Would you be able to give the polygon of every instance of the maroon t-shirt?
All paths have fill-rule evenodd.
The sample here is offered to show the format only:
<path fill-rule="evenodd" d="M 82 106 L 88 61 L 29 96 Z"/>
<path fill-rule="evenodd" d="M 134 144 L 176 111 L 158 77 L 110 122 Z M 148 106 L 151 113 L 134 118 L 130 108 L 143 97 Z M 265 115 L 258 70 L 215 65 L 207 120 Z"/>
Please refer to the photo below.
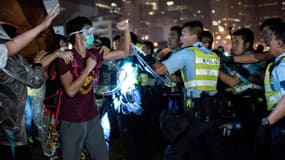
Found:
<path fill-rule="evenodd" d="M 94 49 L 87 51 L 85 59 L 80 56 L 74 48 L 72 51 L 74 55 L 74 59 L 72 63 L 66 64 L 62 59 L 58 59 L 56 63 L 57 71 L 59 75 L 63 75 L 69 71 L 73 74 L 73 80 L 75 80 L 79 77 L 82 70 L 86 67 L 86 63 L 87 59 L 91 56 L 97 60 L 97 63 L 95 69 L 89 75 L 86 79 L 80 90 L 74 97 L 70 97 L 65 93 L 63 94 L 61 103 L 60 119 L 67 121 L 74 122 L 82 122 L 87 121 L 99 115 L 99 112 L 96 104 L 96 100 L 94 92 L 94 87 L 95 83 L 94 79 L 97 74 L 98 76 L 98 69 L 102 66 L 103 58 L 99 51 Z"/>

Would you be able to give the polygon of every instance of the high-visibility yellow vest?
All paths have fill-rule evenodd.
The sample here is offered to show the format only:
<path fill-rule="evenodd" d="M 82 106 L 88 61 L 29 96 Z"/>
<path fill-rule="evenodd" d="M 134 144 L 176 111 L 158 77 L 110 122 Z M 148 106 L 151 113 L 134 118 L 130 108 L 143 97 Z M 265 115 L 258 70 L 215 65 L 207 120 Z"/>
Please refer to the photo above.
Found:
<path fill-rule="evenodd" d="M 271 76 L 269 75 L 271 75 L 270 68 L 272 67 L 273 63 L 272 63 L 268 65 L 266 69 L 266 72 L 264 80 L 265 93 L 267 104 L 267 109 L 270 110 L 276 105 L 278 104 L 282 96 L 281 91 L 282 90 L 278 90 L 274 91 L 271 85 L 270 80 Z M 281 61 L 285 61 L 285 57 L 284 56 L 281 60 Z"/>
<path fill-rule="evenodd" d="M 263 87 L 262 86 L 249 82 L 251 83 L 243 83 L 239 84 L 234 87 L 233 88 L 232 93 L 235 95 L 239 94 L 249 89 L 263 90 Z"/>
<path fill-rule="evenodd" d="M 194 79 L 186 81 L 185 76 L 185 75 L 182 71 L 182 77 L 186 89 L 195 88 L 200 91 L 216 91 L 218 76 L 220 64 L 220 60 L 218 56 L 215 53 L 211 54 L 206 54 L 202 52 L 199 48 L 195 47 L 190 47 L 186 49 L 192 50 L 195 54 L 195 74 Z M 193 62 L 188 62 L 191 63 Z"/>
<path fill-rule="evenodd" d="M 27 87 L 27 95 L 30 96 L 35 96 L 33 97 L 38 96 L 43 96 L 43 93 L 41 93 L 46 91 L 44 90 L 43 89 L 44 86 L 41 87 L 36 89 L 37 88 L 33 88 Z"/>
<path fill-rule="evenodd" d="M 144 73 L 140 73 L 139 75 L 140 85 L 143 86 L 154 86 L 155 84 L 156 79 L 153 78 L 148 75 L 149 74 Z"/>

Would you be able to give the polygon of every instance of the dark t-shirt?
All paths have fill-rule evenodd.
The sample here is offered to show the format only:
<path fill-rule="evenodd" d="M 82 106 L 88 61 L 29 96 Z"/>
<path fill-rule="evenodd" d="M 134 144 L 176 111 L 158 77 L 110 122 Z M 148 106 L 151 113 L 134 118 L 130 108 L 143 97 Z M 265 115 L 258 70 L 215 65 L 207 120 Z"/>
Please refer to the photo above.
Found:
<path fill-rule="evenodd" d="M 95 80 L 94 80 L 97 73 L 103 62 L 103 58 L 99 51 L 94 49 L 87 51 L 85 59 L 79 55 L 75 49 L 71 50 L 74 54 L 75 59 L 72 63 L 66 64 L 62 59 L 58 59 L 56 63 L 57 71 L 59 75 L 63 75 L 69 71 L 73 74 L 73 80 L 75 80 L 79 77 L 82 70 L 86 67 L 86 63 L 87 59 L 91 56 L 96 58 L 97 62 L 95 69 L 89 75 L 86 79 L 80 90 L 74 97 L 69 97 L 65 92 L 62 97 L 60 117 L 63 120 L 73 122 L 82 122 L 87 121 L 99 115 L 99 112 L 96 104 L 96 100 L 94 92 Z"/>

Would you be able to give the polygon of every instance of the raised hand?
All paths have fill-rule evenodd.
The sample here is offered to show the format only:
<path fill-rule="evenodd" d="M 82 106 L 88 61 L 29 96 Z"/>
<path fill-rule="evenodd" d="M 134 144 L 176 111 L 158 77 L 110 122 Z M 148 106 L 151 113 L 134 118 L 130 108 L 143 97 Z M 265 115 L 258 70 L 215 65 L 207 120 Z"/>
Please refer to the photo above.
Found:
<path fill-rule="evenodd" d="M 70 51 L 63 51 L 57 50 L 56 53 L 57 57 L 62 58 L 65 62 L 67 64 L 71 61 L 73 60 L 73 53 Z"/>
<path fill-rule="evenodd" d="M 34 58 L 34 63 L 41 63 L 41 59 L 42 60 L 44 56 L 48 54 L 48 52 L 44 50 L 42 50 L 36 54 Z"/>
<path fill-rule="evenodd" d="M 116 25 L 119 30 L 124 31 L 129 29 L 129 26 L 128 19 L 124 19 L 126 20 L 123 20 L 117 23 Z"/>
<path fill-rule="evenodd" d="M 44 27 L 45 28 L 49 27 L 51 24 L 51 23 L 56 16 L 57 16 L 59 12 L 59 8 L 60 4 L 58 2 L 52 9 L 50 12 L 41 23 L 40 25 Z"/>
<path fill-rule="evenodd" d="M 108 47 L 104 46 L 103 45 L 100 49 L 99 53 L 103 55 L 106 55 L 110 53 L 111 51 Z"/>

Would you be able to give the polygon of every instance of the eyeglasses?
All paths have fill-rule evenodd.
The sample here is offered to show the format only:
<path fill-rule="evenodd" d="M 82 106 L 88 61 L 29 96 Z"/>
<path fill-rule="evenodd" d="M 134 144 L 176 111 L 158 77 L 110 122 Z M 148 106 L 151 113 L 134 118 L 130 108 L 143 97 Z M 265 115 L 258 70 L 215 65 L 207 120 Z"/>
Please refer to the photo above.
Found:
<path fill-rule="evenodd" d="M 94 34 L 94 28 L 93 27 L 90 27 L 86 28 L 81 29 L 83 30 L 73 32 L 69 34 L 69 36 L 73 35 L 77 33 L 81 33 L 85 36 L 92 35 Z"/>

